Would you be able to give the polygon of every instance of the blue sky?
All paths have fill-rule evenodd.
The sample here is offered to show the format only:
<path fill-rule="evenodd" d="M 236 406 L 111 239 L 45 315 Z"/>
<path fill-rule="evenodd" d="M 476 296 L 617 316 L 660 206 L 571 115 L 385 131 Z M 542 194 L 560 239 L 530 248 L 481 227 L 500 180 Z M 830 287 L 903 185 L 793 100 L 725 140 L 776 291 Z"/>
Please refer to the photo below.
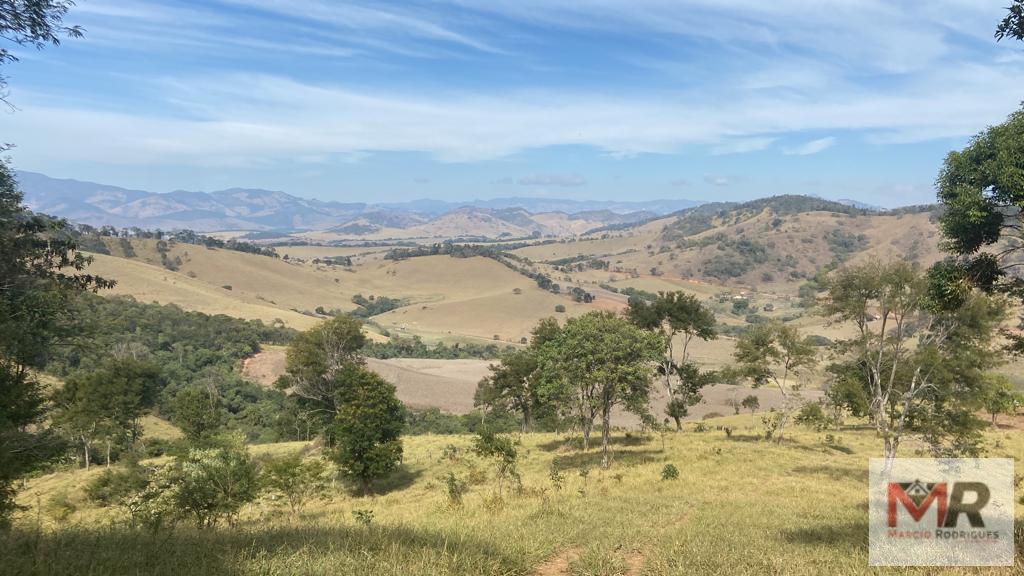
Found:
<path fill-rule="evenodd" d="M 1006 0 L 591 0 L 435 0 L 375 3 L 317 0 L 226 0 L 220 1 L 80 0 L 66 20 L 86 27 L 86 36 L 40 52 L 20 49 L 21 62 L 5 66 L 16 111 L 0 113 L 0 139 L 18 144 L 12 155 L 16 168 L 155 191 L 219 189 L 234 186 L 280 189 L 300 196 L 349 201 L 394 201 L 425 197 L 456 200 L 502 196 L 539 196 L 603 199 L 692 198 L 702 200 L 739 200 L 783 193 L 807 193 L 892 206 L 933 201 L 932 183 L 944 156 L 986 125 L 1002 121 L 1024 98 L 1024 44 L 992 40 Z"/>

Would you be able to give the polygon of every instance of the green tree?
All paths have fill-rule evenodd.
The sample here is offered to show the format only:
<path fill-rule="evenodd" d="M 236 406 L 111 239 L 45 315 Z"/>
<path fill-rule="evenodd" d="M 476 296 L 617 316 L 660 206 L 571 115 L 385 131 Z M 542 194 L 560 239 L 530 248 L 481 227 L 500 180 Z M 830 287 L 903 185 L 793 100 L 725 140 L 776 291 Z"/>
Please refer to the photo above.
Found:
<path fill-rule="evenodd" d="M 0 527 L 6 526 L 9 515 L 14 509 L 14 483 L 20 476 L 59 453 L 56 437 L 45 425 L 45 401 L 43 391 L 33 372 L 44 366 L 50 349 L 76 332 L 71 308 L 72 302 L 81 292 L 108 287 L 114 283 L 83 272 L 91 260 L 79 253 L 65 222 L 33 214 L 21 205 L 22 198 L 8 165 L 0 161 L 0 396 L 3 400 L 0 404 Z M 3 18 L 10 17 L 7 6 L 2 6 Z"/>
<path fill-rule="evenodd" d="M 660 333 L 665 343 L 665 349 L 658 370 L 664 381 L 665 389 L 669 399 L 665 413 L 675 421 L 677 430 L 681 430 L 681 419 L 687 415 L 689 407 L 699 402 L 701 398 L 700 389 L 710 381 L 711 374 L 701 371 L 689 359 L 689 345 L 694 338 L 707 341 L 718 337 L 715 331 L 716 319 L 714 313 L 702 304 L 696 297 L 678 292 L 662 292 L 652 301 L 636 297 L 630 298 L 626 316 L 635 326 Z M 674 344 L 677 337 L 682 339 L 681 358 L 675 359 Z"/>
<path fill-rule="evenodd" d="M 743 409 L 749 410 L 752 416 L 760 407 L 759 398 L 755 395 L 751 394 L 743 398 L 740 404 Z"/>
<path fill-rule="evenodd" d="M 139 419 L 154 404 L 156 393 L 160 386 L 160 369 L 151 363 L 130 358 L 109 359 L 99 370 L 71 376 L 54 395 L 54 402 L 57 408 L 53 415 L 54 424 L 70 433 L 73 440 L 81 443 L 83 451 L 83 460 L 87 470 L 90 464 L 90 446 L 98 440 L 105 444 L 106 466 L 111 464 L 111 450 L 114 445 L 134 443 L 141 434 Z"/>
<path fill-rule="evenodd" d="M 401 461 L 403 451 L 400 436 L 404 428 L 405 408 L 395 396 L 395 388 L 376 374 L 359 366 L 349 365 L 333 375 L 336 382 L 331 384 L 337 391 L 337 412 L 330 428 L 330 435 L 333 442 L 332 456 L 339 465 L 344 476 L 359 483 L 364 493 L 371 493 L 371 481 L 385 476 L 394 470 Z"/>
<path fill-rule="evenodd" d="M 999 374 L 986 374 L 986 381 L 987 387 L 984 398 L 985 411 L 990 414 L 992 427 L 996 429 L 998 414 L 1014 414 L 1024 401 L 1024 396 L 1013 387 L 1006 376 Z"/>
<path fill-rule="evenodd" d="M 234 439 L 214 448 L 194 449 L 179 463 L 174 475 L 173 492 L 173 503 L 178 513 L 192 518 L 199 527 L 212 527 L 225 518 L 230 522 L 235 518 L 242 507 L 256 498 L 260 487 L 257 467 L 240 439 Z"/>
<path fill-rule="evenodd" d="M 475 398 L 475 405 L 499 410 L 518 412 L 522 417 L 522 431 L 526 432 L 531 429 L 536 413 L 544 409 L 547 404 L 542 396 L 540 361 L 540 352 L 545 344 L 556 337 L 561 329 L 556 320 L 551 317 L 541 321 L 533 330 L 529 346 L 522 350 L 511 350 L 503 355 L 500 364 L 489 366 L 492 374 L 479 382 Z"/>
<path fill-rule="evenodd" d="M 638 328 L 627 321 L 607 312 L 591 312 L 582 316 L 568 320 L 558 335 L 543 347 L 543 367 L 548 397 L 557 398 L 563 409 L 577 419 L 582 430 L 584 450 L 588 449 L 590 436 L 595 418 L 600 415 L 602 424 L 602 466 L 609 466 L 608 447 L 611 413 L 615 406 L 622 405 L 629 411 L 642 415 L 647 415 L 653 367 L 661 358 L 665 345 L 661 336 Z"/>
<path fill-rule="evenodd" d="M 340 373 L 349 371 L 351 367 L 363 365 L 364 360 L 359 354 L 366 342 L 361 320 L 345 315 L 340 315 L 327 320 L 295 337 L 288 349 L 286 359 L 287 379 L 293 393 L 306 401 L 312 413 L 319 415 L 326 424 L 338 413 L 339 386 L 345 381 L 337 377 Z"/>
<path fill-rule="evenodd" d="M 319 458 L 303 458 L 302 453 L 295 453 L 276 458 L 271 458 L 263 462 L 261 468 L 261 479 L 263 487 L 272 492 L 281 496 L 288 504 L 293 515 L 297 513 L 305 503 L 325 490 L 326 486 L 325 478 L 328 473 L 328 468 L 324 460 Z"/>
<path fill-rule="evenodd" d="M 479 457 L 495 459 L 496 465 L 496 475 L 498 479 L 498 497 L 502 495 L 504 481 L 507 477 L 518 484 L 520 478 L 517 467 L 518 457 L 516 446 L 512 439 L 505 435 L 499 435 L 488 429 L 481 429 L 474 439 L 473 450 Z"/>
<path fill-rule="evenodd" d="M 834 321 L 850 323 L 856 330 L 854 338 L 836 341 L 836 350 L 843 360 L 829 369 L 843 378 L 859 383 L 869 400 L 868 414 L 884 444 L 884 454 L 889 463 L 895 458 L 901 441 L 906 434 L 919 434 L 937 454 L 977 454 L 980 425 L 974 413 L 981 410 L 985 388 L 984 373 L 1000 360 L 993 343 L 993 334 L 1005 315 L 1005 304 L 973 292 L 953 307 L 936 285 L 945 286 L 909 263 L 869 261 L 834 271 L 826 278 L 827 299 L 823 309 Z"/>
<path fill-rule="evenodd" d="M 1024 229 L 1020 217 L 1024 204 L 1024 108 L 1011 114 L 1005 122 L 988 128 L 974 137 L 965 149 L 948 153 L 937 181 L 938 195 L 944 209 L 940 222 L 945 247 L 956 259 L 936 266 L 936 280 L 942 279 L 941 297 L 947 308 L 955 307 L 967 298 L 973 285 L 987 292 L 998 292 L 1024 299 L 1024 279 L 1010 271 L 1021 265 L 1018 257 L 1024 249 Z M 1014 339 L 1016 352 L 1024 351 L 1024 340 L 1020 336 L 1008 335 Z M 1021 8 L 1018 2 L 1014 7 L 1019 12 Z"/>
<path fill-rule="evenodd" d="M 189 443 L 194 446 L 204 445 L 220 432 L 226 422 L 226 414 L 221 398 L 212 387 L 190 386 L 179 391 L 175 397 L 173 404 L 174 409 L 173 422 L 181 429 Z"/>
<path fill-rule="evenodd" d="M 1006 37 L 1013 38 L 1019 40 L 1024 40 L 1024 0 L 1012 0 L 1011 5 L 1007 9 L 1007 14 L 998 26 L 994 37 L 999 41 Z"/>
<path fill-rule="evenodd" d="M 772 433 L 777 442 L 784 440 L 784 429 L 790 414 L 799 400 L 790 381 L 815 364 L 816 360 L 815 347 L 796 328 L 776 321 L 766 323 L 754 325 L 737 340 L 734 355 L 740 374 L 751 380 L 755 388 L 770 383 L 777 387 L 782 397 L 782 403 L 773 427 Z"/>

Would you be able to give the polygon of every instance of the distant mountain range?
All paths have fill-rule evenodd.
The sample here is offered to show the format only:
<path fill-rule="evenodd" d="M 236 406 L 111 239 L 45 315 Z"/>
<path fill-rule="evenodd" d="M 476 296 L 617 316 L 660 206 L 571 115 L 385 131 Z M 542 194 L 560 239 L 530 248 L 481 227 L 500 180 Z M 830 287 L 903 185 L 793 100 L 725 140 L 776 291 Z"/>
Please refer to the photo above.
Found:
<path fill-rule="evenodd" d="M 55 179 L 39 173 L 19 171 L 17 177 L 27 204 L 32 210 L 66 218 L 74 222 L 98 226 L 180 229 L 186 228 L 198 231 L 239 230 L 292 232 L 314 230 L 327 230 L 356 236 L 417 228 L 426 235 L 455 235 L 483 230 L 489 235 L 500 235 L 580 233 L 599 226 L 631 223 L 702 204 L 688 199 L 669 199 L 631 202 L 515 197 L 457 202 L 428 199 L 391 203 L 336 202 L 301 198 L 280 191 L 234 188 L 212 192 L 180 191 L 157 193 L 71 179 Z"/>

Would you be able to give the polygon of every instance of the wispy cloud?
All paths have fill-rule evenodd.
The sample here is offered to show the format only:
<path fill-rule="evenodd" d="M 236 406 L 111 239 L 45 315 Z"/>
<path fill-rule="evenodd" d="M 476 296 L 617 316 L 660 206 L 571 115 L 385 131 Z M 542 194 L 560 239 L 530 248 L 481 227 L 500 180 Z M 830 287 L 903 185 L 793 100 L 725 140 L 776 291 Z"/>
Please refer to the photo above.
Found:
<path fill-rule="evenodd" d="M 833 146 L 836 142 L 836 137 L 823 137 L 825 138 L 816 139 L 797 146 L 783 148 L 783 153 L 787 155 L 794 155 L 803 156 L 816 154 L 825 150 Z"/>
<path fill-rule="evenodd" d="M 728 186 L 733 183 L 730 178 L 724 176 L 714 175 L 705 175 L 704 179 L 707 184 L 718 187 L 723 187 Z"/>
<path fill-rule="evenodd" d="M 773 137 L 755 137 L 753 138 L 743 138 L 731 140 L 727 142 L 713 146 L 711 149 L 712 154 L 717 155 L 739 154 L 763 150 L 771 146 L 777 139 Z"/>

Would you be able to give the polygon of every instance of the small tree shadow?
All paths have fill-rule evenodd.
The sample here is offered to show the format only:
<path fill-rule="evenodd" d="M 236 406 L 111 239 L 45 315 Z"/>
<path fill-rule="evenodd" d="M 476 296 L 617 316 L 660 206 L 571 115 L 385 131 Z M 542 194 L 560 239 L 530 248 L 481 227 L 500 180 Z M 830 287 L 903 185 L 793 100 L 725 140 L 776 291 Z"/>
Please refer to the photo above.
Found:
<path fill-rule="evenodd" d="M 789 543 L 807 546 L 847 550 L 853 549 L 860 550 L 868 550 L 868 525 L 866 520 L 837 525 L 821 525 L 811 526 L 781 531 L 781 538 Z"/>
<path fill-rule="evenodd" d="M 578 452 L 557 456 L 553 460 L 555 466 L 562 469 L 571 468 L 592 468 L 600 466 L 602 458 L 600 449 L 591 448 L 588 452 Z M 613 465 L 618 465 L 632 466 L 658 461 L 665 455 L 659 450 L 631 450 L 629 451 L 611 451 L 610 456 Z"/>
<path fill-rule="evenodd" d="M 813 475 L 821 475 L 826 476 L 832 480 L 850 480 L 860 482 L 866 482 L 867 478 L 867 471 L 863 470 L 846 468 L 827 464 L 810 466 L 797 466 L 791 470 L 794 474 Z"/>
<path fill-rule="evenodd" d="M 402 465 L 393 473 L 387 477 L 378 480 L 372 483 L 372 488 L 375 495 L 383 495 L 395 491 L 403 490 L 412 486 L 415 482 L 423 473 L 422 469 L 411 470 L 407 465 Z"/>

